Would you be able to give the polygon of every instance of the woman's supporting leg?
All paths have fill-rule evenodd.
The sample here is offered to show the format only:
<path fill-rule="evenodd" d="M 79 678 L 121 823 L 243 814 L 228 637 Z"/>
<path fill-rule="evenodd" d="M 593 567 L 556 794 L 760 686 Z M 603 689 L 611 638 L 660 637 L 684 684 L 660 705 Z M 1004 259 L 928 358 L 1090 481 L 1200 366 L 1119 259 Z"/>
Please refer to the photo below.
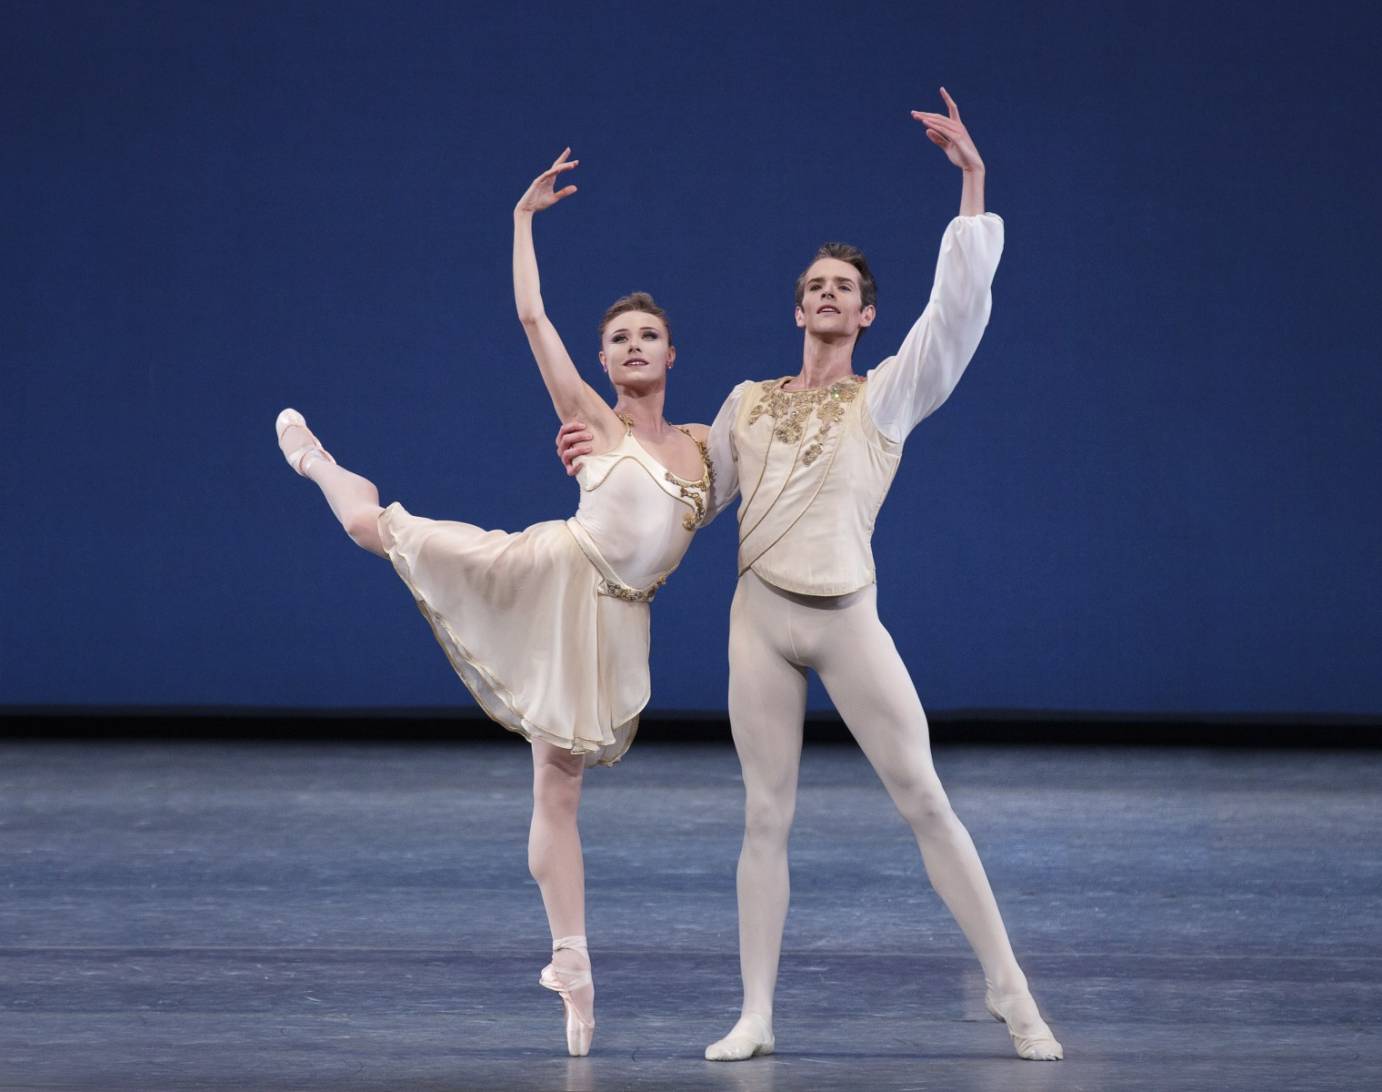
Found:
<path fill-rule="evenodd" d="M 554 942 L 564 938 L 586 937 L 584 871 L 578 817 L 584 767 L 583 757 L 543 742 L 532 742 L 534 776 L 532 817 L 529 841 L 529 868 L 540 889 Z M 551 967 L 557 976 L 573 983 L 590 970 L 589 956 L 580 948 L 564 947 L 554 952 Z M 593 1024 L 594 984 L 588 982 L 570 989 L 571 1002 L 585 1022 Z"/>
<path fill-rule="evenodd" d="M 806 695 L 806 672 L 787 658 L 782 642 L 786 633 L 769 614 L 775 609 L 776 595 L 750 574 L 742 578 L 731 609 L 729 709 L 733 735 L 745 786 L 745 831 L 737 873 L 741 973 L 744 991 L 741 1018 L 727 1036 L 706 1048 L 707 1060 L 732 1061 L 772 1052 L 774 1044 L 772 1029 L 773 1001 L 790 890 L 787 847 L 794 814 Z"/>
<path fill-rule="evenodd" d="M 328 458 L 309 452 L 301 461 L 301 473 L 319 486 L 333 512 L 350 538 L 359 546 L 381 557 L 388 557 L 380 539 L 377 521 L 381 509 L 378 491 L 374 484 L 365 478 L 337 465 Z M 288 424 L 279 437 L 279 447 L 286 455 L 314 442 L 315 436 L 302 425 Z"/>
<path fill-rule="evenodd" d="M 930 882 L 957 921 L 981 963 L 990 999 L 997 999 L 1022 1056 L 1033 1058 L 1060 1057 L 1060 1049 L 1031 1001 L 1025 976 L 1015 957 L 985 870 L 970 835 L 953 810 L 932 763 L 927 721 L 916 690 L 889 634 L 877 617 L 872 590 L 848 611 L 835 612 L 819 630 L 812 657 L 831 699 L 915 835 Z M 1031 1043 L 1047 1040 L 1051 1046 L 1023 1048 L 1023 1038 Z"/>
<path fill-rule="evenodd" d="M 532 745 L 534 775 L 533 788 L 533 808 L 529 842 L 529 868 L 541 891 L 553 939 L 586 934 L 583 860 L 578 821 L 584 766 L 582 757 L 541 741 L 534 741 Z"/>

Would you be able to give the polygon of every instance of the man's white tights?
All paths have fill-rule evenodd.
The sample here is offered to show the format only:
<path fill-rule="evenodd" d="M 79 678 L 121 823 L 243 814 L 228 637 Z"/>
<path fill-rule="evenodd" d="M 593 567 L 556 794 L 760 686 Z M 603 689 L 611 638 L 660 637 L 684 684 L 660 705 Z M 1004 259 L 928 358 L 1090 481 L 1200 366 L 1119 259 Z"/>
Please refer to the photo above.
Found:
<path fill-rule="evenodd" d="M 744 990 L 742 1018 L 730 1035 L 708 1049 L 707 1056 L 726 1060 L 771 1052 L 773 1000 L 789 894 L 787 843 L 794 812 L 807 688 L 807 669 L 817 671 L 835 706 L 916 837 L 929 880 L 955 918 L 979 959 L 990 991 L 998 995 L 1026 994 L 1027 986 L 972 839 L 952 809 L 932 764 L 927 723 L 919 698 L 893 642 L 877 616 L 875 585 L 845 596 L 811 597 L 782 592 L 750 573 L 740 579 L 731 611 L 729 712 L 746 790 L 745 834 L 737 874 L 741 969 Z"/>

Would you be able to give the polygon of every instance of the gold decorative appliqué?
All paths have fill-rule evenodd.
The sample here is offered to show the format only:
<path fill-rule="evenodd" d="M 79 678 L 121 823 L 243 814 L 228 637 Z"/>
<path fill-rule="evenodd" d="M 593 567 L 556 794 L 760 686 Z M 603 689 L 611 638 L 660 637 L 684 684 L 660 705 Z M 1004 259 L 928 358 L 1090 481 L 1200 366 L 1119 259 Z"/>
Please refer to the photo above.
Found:
<path fill-rule="evenodd" d="M 683 517 L 683 527 L 690 532 L 701 526 L 705 516 L 708 498 L 714 487 L 714 468 L 709 458 L 707 445 L 693 436 L 687 429 L 681 429 L 696 445 L 700 453 L 704 469 L 703 476 L 699 482 L 690 482 L 677 476 L 670 471 L 666 471 L 666 480 L 678 487 L 681 498 L 685 499 L 692 507 L 692 512 Z"/>
<path fill-rule="evenodd" d="M 607 579 L 602 582 L 600 593 L 627 602 L 651 602 L 660 588 L 666 584 L 666 577 L 662 577 L 647 589 L 635 589 L 622 584 L 615 583 Z"/>
<path fill-rule="evenodd" d="M 697 445 L 704 468 L 702 478 L 697 482 L 690 482 L 676 475 L 669 470 L 665 470 L 665 480 L 677 487 L 681 498 L 689 502 L 693 511 L 682 518 L 683 527 L 689 531 L 696 531 L 704 519 L 709 495 L 713 492 L 715 478 L 713 465 L 709 457 L 707 444 L 697 439 L 686 428 L 675 426 Z M 608 592 L 617 598 L 630 599 L 630 595 L 636 597 L 630 601 L 649 601 L 665 579 L 650 590 L 644 599 L 635 598 L 640 594 L 624 588 Z M 631 434 L 634 427 L 633 418 L 624 414 L 616 414 L 625 425 L 627 432 Z"/>
<path fill-rule="evenodd" d="M 775 440 L 794 445 L 800 441 L 813 416 L 819 421 L 817 431 L 801 456 L 803 464 L 809 466 L 819 457 L 832 429 L 842 421 L 847 404 L 856 398 L 862 382 L 860 377 L 851 376 L 828 387 L 794 391 L 784 389 L 782 380 L 771 380 L 760 383 L 761 394 L 759 402 L 750 410 L 747 423 L 751 426 L 765 413 L 775 423 L 773 433 Z"/>

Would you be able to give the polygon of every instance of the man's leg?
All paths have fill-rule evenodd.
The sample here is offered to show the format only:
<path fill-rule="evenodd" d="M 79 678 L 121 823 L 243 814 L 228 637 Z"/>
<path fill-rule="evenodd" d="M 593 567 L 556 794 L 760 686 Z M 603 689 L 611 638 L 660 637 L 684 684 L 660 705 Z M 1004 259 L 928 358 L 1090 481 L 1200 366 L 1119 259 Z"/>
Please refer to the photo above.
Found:
<path fill-rule="evenodd" d="M 787 843 L 794 812 L 806 694 L 806 672 L 788 659 L 786 621 L 777 614 L 785 603 L 750 573 L 742 577 L 731 608 L 729 714 L 745 787 L 745 831 L 737 873 L 741 969 L 744 991 L 741 1018 L 727 1036 L 706 1048 L 708 1060 L 738 1060 L 773 1051 L 772 1014 L 781 943 L 789 899 Z"/>
<path fill-rule="evenodd" d="M 836 707 L 916 837 L 929 880 L 958 923 L 982 964 L 990 1002 L 999 1005 L 1022 1055 L 1034 1059 L 1060 1058 L 1060 1049 L 1031 1000 L 1026 979 L 1016 959 L 990 885 L 972 839 L 952 808 L 932 763 L 927 722 L 917 692 L 891 638 L 876 615 L 873 587 L 847 609 L 827 613 L 808 640 L 812 661 Z"/>

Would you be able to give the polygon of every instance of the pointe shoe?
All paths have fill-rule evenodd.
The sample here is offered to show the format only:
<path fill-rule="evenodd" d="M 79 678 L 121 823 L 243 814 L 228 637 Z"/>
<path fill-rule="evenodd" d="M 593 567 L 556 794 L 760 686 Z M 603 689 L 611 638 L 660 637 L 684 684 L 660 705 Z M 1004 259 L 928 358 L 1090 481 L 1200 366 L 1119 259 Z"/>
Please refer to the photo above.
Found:
<path fill-rule="evenodd" d="M 593 1014 L 587 1019 L 572 1000 L 570 992 L 592 983 L 590 970 L 572 972 L 559 970 L 550 962 L 542 971 L 539 980 L 542 986 L 559 994 L 563 1003 L 565 1018 L 565 1030 L 568 1052 L 572 1057 L 585 1057 L 589 1052 L 595 1026 Z M 553 953 L 564 949 L 578 951 L 588 957 L 587 943 L 585 936 L 573 936 L 556 939 L 553 943 Z"/>
<path fill-rule="evenodd" d="M 322 446 L 320 442 L 307 426 L 301 414 L 293 408 L 284 408 L 277 417 L 275 427 L 281 448 L 283 435 L 289 427 L 297 426 L 307 433 L 310 438 L 308 442 L 289 452 L 284 452 L 285 459 L 295 472 L 304 476 L 304 465 L 309 456 L 322 457 L 334 464 L 336 460 Z"/>
<path fill-rule="evenodd" d="M 769 1021 L 759 1015 L 751 1014 L 741 1018 L 727 1036 L 709 1045 L 704 1052 L 705 1059 L 711 1061 L 733 1061 L 744 1060 L 757 1056 L 774 1054 L 775 1040 Z"/>
<path fill-rule="evenodd" d="M 1063 1059 L 1063 1049 L 1041 1016 L 1034 1000 L 1029 992 L 1001 995 L 986 991 L 985 1006 L 990 1015 L 1007 1026 L 1018 1055 L 1025 1060 L 1050 1061 Z M 1020 1021 L 1024 1027 L 1022 1031 L 1015 1029 L 1009 1016 Z M 1029 1011 L 1023 1013 L 1019 1008 L 1024 1002 L 1031 1007 Z"/>

